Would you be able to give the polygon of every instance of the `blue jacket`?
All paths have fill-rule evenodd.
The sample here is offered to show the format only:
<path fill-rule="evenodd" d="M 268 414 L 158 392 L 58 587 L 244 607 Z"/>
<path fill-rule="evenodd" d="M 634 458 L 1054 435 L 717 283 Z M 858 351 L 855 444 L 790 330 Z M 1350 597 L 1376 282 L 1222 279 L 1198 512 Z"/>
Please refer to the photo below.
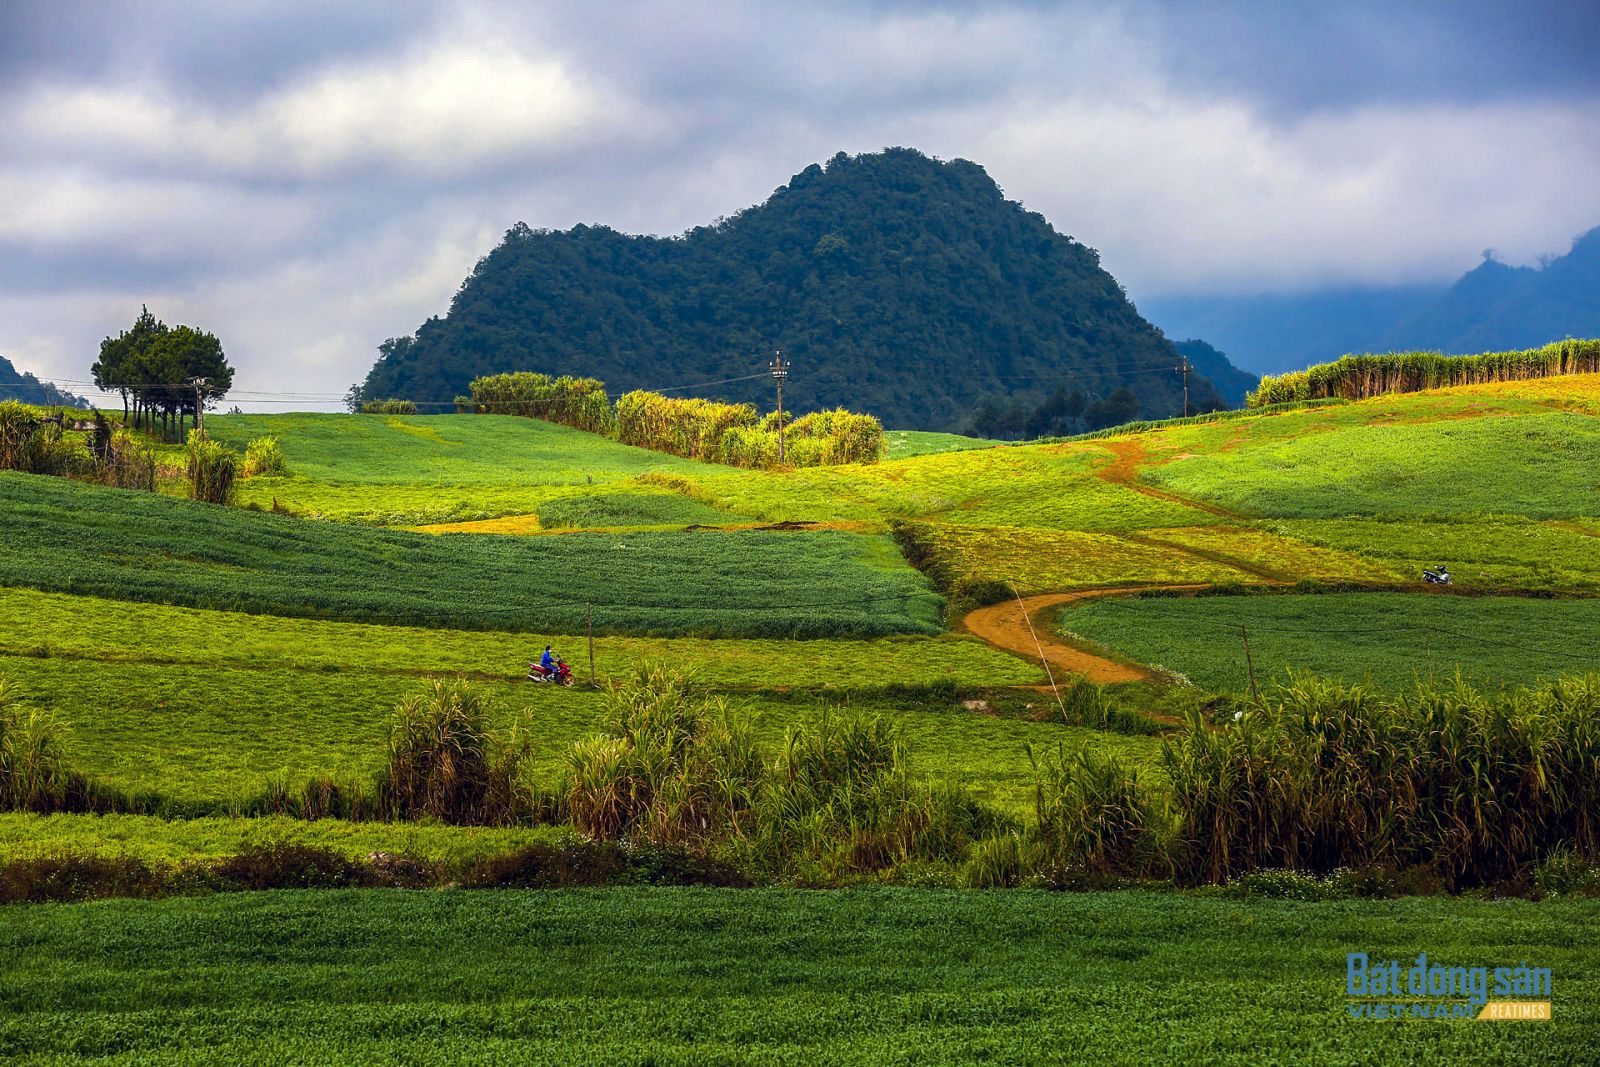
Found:
<path fill-rule="evenodd" d="M 553 670 L 555 667 L 555 659 L 548 648 L 543 654 L 541 661 L 541 666 L 547 670 Z"/>

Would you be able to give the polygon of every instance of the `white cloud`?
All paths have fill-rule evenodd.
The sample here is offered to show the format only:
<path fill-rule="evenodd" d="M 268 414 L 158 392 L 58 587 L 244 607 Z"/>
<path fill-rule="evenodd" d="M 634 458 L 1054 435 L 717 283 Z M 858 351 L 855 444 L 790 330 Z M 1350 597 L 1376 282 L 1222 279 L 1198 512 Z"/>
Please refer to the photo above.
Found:
<path fill-rule="evenodd" d="M 668 122 L 660 110 L 641 106 L 594 79 L 580 79 L 561 58 L 535 50 L 525 53 L 497 43 L 456 42 L 379 59 L 333 65 L 303 81 L 229 109 L 182 95 L 163 83 L 36 87 L 10 105 L 16 138 L 34 152 L 119 166 L 135 160 L 152 169 L 233 177 L 325 180 L 349 171 L 376 171 L 435 180 L 471 174 L 476 168 L 513 162 L 568 157 L 602 140 L 656 137 Z"/>

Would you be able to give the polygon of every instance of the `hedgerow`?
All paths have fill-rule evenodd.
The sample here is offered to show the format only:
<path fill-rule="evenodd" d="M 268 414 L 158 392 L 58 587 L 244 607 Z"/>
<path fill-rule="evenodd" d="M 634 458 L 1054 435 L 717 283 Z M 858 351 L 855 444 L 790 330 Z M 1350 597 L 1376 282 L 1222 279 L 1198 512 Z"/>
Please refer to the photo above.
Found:
<path fill-rule="evenodd" d="M 1600 340 L 1564 340 L 1540 348 L 1450 357 L 1437 352 L 1412 352 L 1345 356 L 1338 360 L 1278 376 L 1264 376 L 1258 388 L 1247 396 L 1247 408 L 1324 398 L 1362 399 L 1388 393 L 1595 372 L 1600 371 Z"/>

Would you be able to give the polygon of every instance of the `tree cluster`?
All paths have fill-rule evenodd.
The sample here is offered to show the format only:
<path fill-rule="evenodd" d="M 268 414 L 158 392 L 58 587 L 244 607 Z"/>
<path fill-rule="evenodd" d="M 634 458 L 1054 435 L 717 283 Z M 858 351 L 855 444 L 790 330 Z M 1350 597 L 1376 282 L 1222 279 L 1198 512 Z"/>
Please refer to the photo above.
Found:
<path fill-rule="evenodd" d="M 1082 390 L 1066 391 L 1065 387 L 1059 387 L 1038 405 L 1030 407 L 1016 400 L 1003 405 L 992 398 L 979 403 L 965 431 L 973 436 L 1001 440 L 1033 440 L 1041 438 L 1065 436 L 1114 426 L 1133 421 L 1140 416 L 1141 406 L 1138 396 L 1128 387 L 1119 387 L 1102 398 L 1091 401 Z"/>
<path fill-rule="evenodd" d="M 1138 312 L 1091 248 L 1055 231 L 1043 217 L 1006 198 L 981 167 L 965 160 L 939 161 L 905 148 L 810 165 L 762 204 L 675 238 L 629 236 L 599 225 L 554 232 L 517 224 L 465 280 L 445 318 L 430 318 L 411 337 L 391 339 L 352 399 L 395 397 L 449 403 L 476 377 L 517 370 L 598 377 L 617 389 L 669 390 L 713 381 L 715 397 L 737 403 L 770 403 L 773 381 L 760 374 L 776 348 L 794 365 L 785 396 L 800 410 L 847 406 L 875 411 L 888 425 L 953 430 L 968 426 L 981 399 L 1037 409 L 1063 379 L 1100 398 L 1128 388 L 1147 417 L 1181 413 L 1183 384 L 1176 350 Z M 1203 378 L 1190 376 L 1191 396 L 1209 389 Z"/>
<path fill-rule="evenodd" d="M 198 409 L 227 394 L 234 375 L 217 336 L 186 325 L 167 326 L 145 308 L 130 329 L 101 341 L 100 356 L 91 369 L 95 383 L 102 390 L 119 393 L 123 399 L 125 424 L 153 429 L 159 420 L 163 437 L 181 437 L 185 418 L 195 417 Z"/>

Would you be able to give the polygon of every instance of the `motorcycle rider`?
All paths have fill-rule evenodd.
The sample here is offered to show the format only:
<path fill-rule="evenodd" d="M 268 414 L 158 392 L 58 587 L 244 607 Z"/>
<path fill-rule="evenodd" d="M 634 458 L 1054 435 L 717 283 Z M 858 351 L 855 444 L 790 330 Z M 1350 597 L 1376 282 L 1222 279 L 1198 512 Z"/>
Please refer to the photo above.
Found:
<path fill-rule="evenodd" d="M 540 665 L 547 675 L 554 675 L 557 668 L 557 662 L 552 652 L 551 646 L 547 645 L 540 660 Z"/>

